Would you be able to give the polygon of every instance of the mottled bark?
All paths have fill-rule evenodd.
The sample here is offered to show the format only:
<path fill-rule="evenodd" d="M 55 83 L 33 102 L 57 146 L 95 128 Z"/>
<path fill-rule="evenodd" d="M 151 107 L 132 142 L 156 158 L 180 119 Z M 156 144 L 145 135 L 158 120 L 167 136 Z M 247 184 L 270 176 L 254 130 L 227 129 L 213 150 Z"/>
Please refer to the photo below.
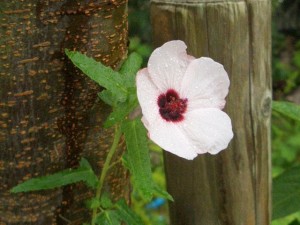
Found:
<path fill-rule="evenodd" d="M 89 219 L 83 204 L 84 200 L 92 195 L 82 184 L 54 190 L 21 194 L 10 194 L 9 189 L 21 182 L 30 178 L 53 173 L 61 169 L 76 166 L 82 155 L 88 159 L 99 173 L 112 139 L 112 131 L 104 131 L 101 127 L 103 121 L 111 110 L 97 99 L 98 86 L 77 70 L 64 55 L 64 49 L 79 50 L 114 68 L 118 66 L 127 53 L 127 0 L 93 0 L 15 0 L 0 2 L 0 63 L 0 208 L 0 224 L 81 224 Z M 107 187 L 115 196 L 124 196 L 128 195 L 126 173 L 121 167 L 117 167 L 110 175 Z"/>
<path fill-rule="evenodd" d="M 230 115 L 233 125 L 234 137 L 228 149 L 214 156 L 208 154 L 199 156 L 193 161 L 188 161 L 166 153 L 165 162 L 169 192 L 173 195 L 175 202 L 170 204 L 171 225 L 265 225 L 270 224 L 271 204 L 270 190 L 271 185 L 270 164 L 270 122 L 271 100 L 271 65 L 270 61 L 271 41 L 271 9 L 269 0 L 230 1 L 224 0 L 152 0 L 151 11 L 155 45 L 158 46 L 169 40 L 176 39 L 184 40 L 188 46 L 188 51 L 197 57 L 208 56 L 223 64 L 230 77 L 231 85 L 225 110 Z"/>

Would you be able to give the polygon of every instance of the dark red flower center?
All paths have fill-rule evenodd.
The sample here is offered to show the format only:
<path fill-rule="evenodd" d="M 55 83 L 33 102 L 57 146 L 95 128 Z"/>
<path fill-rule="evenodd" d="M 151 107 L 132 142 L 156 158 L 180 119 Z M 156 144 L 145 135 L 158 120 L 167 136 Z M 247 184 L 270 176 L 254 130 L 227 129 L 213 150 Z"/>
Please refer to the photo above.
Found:
<path fill-rule="evenodd" d="M 185 113 L 187 106 L 187 99 L 181 99 L 176 91 L 172 89 L 169 89 L 165 94 L 161 94 L 158 98 L 157 105 L 158 103 L 159 108 L 159 112 L 163 119 L 167 121 L 175 122 L 179 122 L 183 120 L 184 118 L 183 114 Z"/>

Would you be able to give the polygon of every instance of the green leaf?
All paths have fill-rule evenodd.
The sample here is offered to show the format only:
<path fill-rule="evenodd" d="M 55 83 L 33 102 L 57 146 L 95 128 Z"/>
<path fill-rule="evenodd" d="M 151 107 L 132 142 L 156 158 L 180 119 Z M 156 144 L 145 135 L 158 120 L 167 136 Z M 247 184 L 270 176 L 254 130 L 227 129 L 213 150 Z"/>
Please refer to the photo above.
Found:
<path fill-rule="evenodd" d="M 134 51 L 140 44 L 140 39 L 137 37 L 132 37 L 134 38 L 130 38 L 129 41 L 130 45 L 129 43 L 129 49 L 130 51 Z"/>
<path fill-rule="evenodd" d="M 114 106 L 115 104 L 114 100 L 116 99 L 111 92 L 111 91 L 108 90 L 105 90 L 101 91 L 99 94 L 98 92 L 98 96 L 102 101 L 111 106 Z"/>
<path fill-rule="evenodd" d="M 54 175 L 43 176 L 45 177 L 34 178 L 24 182 L 24 183 L 20 184 L 12 189 L 11 192 L 15 193 L 22 192 L 34 191 L 39 190 L 50 189 L 74 183 L 85 180 L 85 176 L 89 175 L 89 170 L 85 169 L 77 169 L 75 170 L 69 169 L 53 174 Z"/>
<path fill-rule="evenodd" d="M 118 214 L 119 219 L 124 222 L 128 225 L 140 225 L 144 224 L 140 218 L 139 217 L 139 216 L 134 213 L 127 205 L 124 199 L 122 199 L 118 201 L 115 206 L 116 206 Z"/>
<path fill-rule="evenodd" d="M 82 168 L 92 169 L 91 165 L 90 164 L 87 159 L 83 158 L 82 157 L 79 163 L 79 167 Z"/>
<path fill-rule="evenodd" d="M 272 193 L 273 201 L 273 219 L 275 219 L 283 217 L 293 213 L 300 210 L 300 167 L 294 167 L 294 168 L 287 170 L 283 173 L 274 179 L 273 180 L 273 189 Z"/>
<path fill-rule="evenodd" d="M 291 225 L 300 225 L 300 222 L 296 219 L 294 220 L 290 223 L 288 224 Z"/>
<path fill-rule="evenodd" d="M 104 87 L 110 91 L 111 91 L 111 93 L 117 97 L 118 101 L 125 101 L 127 97 L 127 91 L 125 86 L 124 85 L 124 80 L 121 75 L 121 74 L 115 71 L 109 67 L 104 66 L 103 64 L 94 60 L 79 52 L 70 51 L 66 49 L 65 52 L 66 54 L 70 59 L 73 63 L 75 65 L 84 73 L 101 86 Z"/>
<path fill-rule="evenodd" d="M 101 204 L 99 200 L 100 199 L 93 198 L 91 199 L 90 199 L 85 202 L 87 207 L 87 208 L 91 209 L 95 209 L 99 208 Z"/>
<path fill-rule="evenodd" d="M 273 101 L 272 105 L 272 109 L 288 117 L 297 121 L 300 121 L 300 106 L 293 103 L 281 101 Z"/>
<path fill-rule="evenodd" d="M 96 221 L 96 224 L 103 225 L 118 225 L 122 223 L 120 222 L 124 222 L 128 225 L 143 225 L 143 223 L 141 219 L 128 207 L 124 199 L 120 199 L 114 206 L 115 210 L 105 210 L 100 213 L 97 217 L 95 221 Z"/>
<path fill-rule="evenodd" d="M 101 196 L 100 203 L 103 208 L 110 208 L 114 205 L 113 204 L 109 195 L 107 192 L 104 192 Z"/>
<path fill-rule="evenodd" d="M 154 185 L 154 189 L 152 190 L 154 190 L 154 194 L 155 194 L 160 197 L 165 198 L 171 201 L 174 201 L 173 197 L 166 191 L 162 189 L 157 185 Z"/>
<path fill-rule="evenodd" d="M 118 103 L 113 109 L 113 110 L 104 123 L 104 127 L 107 128 L 112 126 L 120 122 L 131 112 L 138 106 L 138 101 L 136 95 L 130 95 L 130 96 L 126 102 L 122 103 Z"/>
<path fill-rule="evenodd" d="M 97 216 L 96 221 L 95 219 L 96 224 L 103 225 L 119 225 L 121 224 L 119 218 L 119 216 L 116 210 L 105 210 Z"/>
<path fill-rule="evenodd" d="M 298 68 L 300 68 L 300 51 L 296 51 L 295 50 L 294 55 L 293 61 Z"/>
<path fill-rule="evenodd" d="M 300 221 L 300 213 L 298 210 L 298 212 L 291 214 L 282 218 L 276 219 L 277 220 L 272 220 L 272 223 L 270 224 L 275 225 L 286 225 L 292 223 L 292 221 L 296 220 Z"/>
<path fill-rule="evenodd" d="M 85 169 L 87 170 L 85 178 L 81 181 L 84 181 L 87 185 L 88 186 L 92 188 L 96 188 L 98 184 L 98 178 L 94 171 L 93 170 L 89 162 L 84 158 L 83 157 L 80 161 L 79 169 Z"/>
<path fill-rule="evenodd" d="M 130 121 L 126 121 L 123 123 L 122 130 L 125 135 L 127 150 L 124 157 L 125 164 L 131 173 L 133 180 L 134 187 L 138 190 L 145 199 L 150 200 L 152 196 L 153 192 L 153 184 L 148 146 L 147 143 L 147 133 L 139 117 L 137 119 Z"/>
<path fill-rule="evenodd" d="M 134 87 L 135 85 L 135 78 L 138 71 L 141 67 L 143 61 L 141 56 L 138 54 L 134 52 L 132 53 L 131 53 L 123 64 L 119 72 L 123 75 L 124 75 L 125 85 L 128 87 Z"/>
<path fill-rule="evenodd" d="M 141 56 L 145 57 L 149 57 L 152 51 L 152 48 L 150 46 L 146 45 L 140 45 L 136 50 L 136 52 L 140 54 Z"/>
<path fill-rule="evenodd" d="M 80 163 L 80 167 L 76 169 L 69 169 L 58 172 L 54 174 L 42 177 L 36 178 L 31 179 L 20 184 L 11 189 L 11 193 L 15 193 L 33 191 L 51 189 L 78 182 L 83 181 L 89 186 L 93 188 L 97 187 L 97 178 L 87 160 L 82 159 Z"/>

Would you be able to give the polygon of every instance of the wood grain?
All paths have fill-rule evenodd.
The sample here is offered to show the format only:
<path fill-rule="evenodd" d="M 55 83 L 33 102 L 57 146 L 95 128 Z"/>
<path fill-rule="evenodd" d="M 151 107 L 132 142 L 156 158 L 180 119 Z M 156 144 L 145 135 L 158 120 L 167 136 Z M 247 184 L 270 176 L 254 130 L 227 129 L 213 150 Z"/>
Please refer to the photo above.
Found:
<path fill-rule="evenodd" d="M 228 149 L 215 156 L 209 155 L 200 155 L 193 161 L 188 161 L 165 152 L 165 165 L 167 177 L 168 189 L 176 201 L 170 204 L 171 225 L 265 225 L 270 224 L 271 202 L 270 147 L 271 65 L 270 58 L 271 44 L 271 34 L 270 25 L 271 15 L 270 1 L 176 1 L 153 0 L 151 4 L 151 18 L 153 29 L 155 46 L 159 46 L 169 40 L 180 39 L 187 43 L 189 52 L 196 57 L 207 56 L 223 64 L 230 77 L 231 84 L 225 111 L 230 115 L 233 124 L 234 136 Z"/>

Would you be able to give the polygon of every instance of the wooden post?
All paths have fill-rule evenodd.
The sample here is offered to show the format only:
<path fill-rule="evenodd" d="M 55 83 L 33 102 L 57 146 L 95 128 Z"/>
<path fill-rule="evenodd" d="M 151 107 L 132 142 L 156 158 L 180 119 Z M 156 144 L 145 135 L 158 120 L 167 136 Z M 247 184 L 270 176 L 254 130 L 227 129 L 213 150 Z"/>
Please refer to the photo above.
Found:
<path fill-rule="evenodd" d="M 159 46 L 168 40 L 181 39 L 187 43 L 189 52 L 196 57 L 208 56 L 223 64 L 230 77 L 231 83 L 230 90 L 225 110 L 230 116 L 233 123 L 234 137 L 228 149 L 215 156 L 209 155 L 201 155 L 193 161 L 188 161 L 167 153 L 165 155 L 165 165 L 167 177 L 168 189 L 176 201 L 170 204 L 171 225 L 270 225 L 271 200 L 270 191 L 271 182 L 270 167 L 270 122 L 271 100 L 271 64 L 270 60 L 271 42 L 271 12 L 270 1 L 266 0 L 235 1 L 187 0 L 153 0 L 151 4 L 151 17 L 153 28 L 155 46 Z"/>

